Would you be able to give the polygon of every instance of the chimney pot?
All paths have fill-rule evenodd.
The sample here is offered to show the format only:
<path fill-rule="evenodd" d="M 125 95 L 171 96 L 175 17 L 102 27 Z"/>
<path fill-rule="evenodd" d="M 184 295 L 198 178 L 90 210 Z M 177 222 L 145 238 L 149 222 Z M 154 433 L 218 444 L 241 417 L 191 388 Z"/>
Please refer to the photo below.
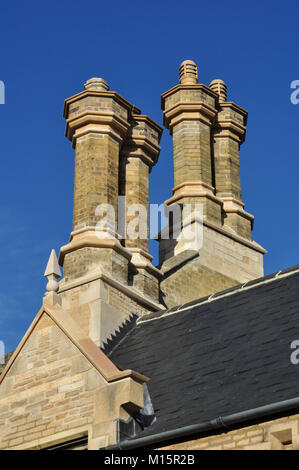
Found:
<path fill-rule="evenodd" d="M 180 66 L 179 71 L 180 84 L 197 84 L 198 82 L 198 70 L 197 66 L 195 62 L 191 60 L 185 60 L 185 62 L 184 60 Z"/>
<path fill-rule="evenodd" d="M 219 98 L 219 102 L 222 103 L 227 101 L 227 87 L 224 81 L 220 79 L 216 79 L 212 81 L 209 86 L 214 92 L 218 94 Z"/>
<path fill-rule="evenodd" d="M 102 78 L 95 77 L 86 81 L 85 85 L 84 86 L 85 90 L 98 91 L 109 91 L 109 86 L 106 81 Z"/>

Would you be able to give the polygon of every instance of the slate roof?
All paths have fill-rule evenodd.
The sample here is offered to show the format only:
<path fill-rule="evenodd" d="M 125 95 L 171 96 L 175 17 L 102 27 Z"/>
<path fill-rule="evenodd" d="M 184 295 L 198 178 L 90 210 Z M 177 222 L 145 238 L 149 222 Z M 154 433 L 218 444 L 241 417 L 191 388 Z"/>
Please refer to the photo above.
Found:
<path fill-rule="evenodd" d="M 150 435 L 170 430 L 289 399 L 299 397 L 299 366 L 291 364 L 290 357 L 291 352 L 290 345 L 293 340 L 299 340 L 299 265 L 279 273 L 265 277 L 197 301 L 167 311 L 141 318 L 120 341 L 115 338 L 115 344 L 110 346 L 110 359 L 121 369 L 131 368 L 149 377 L 148 387 L 157 419 L 155 423 L 144 431 L 140 436 Z"/>

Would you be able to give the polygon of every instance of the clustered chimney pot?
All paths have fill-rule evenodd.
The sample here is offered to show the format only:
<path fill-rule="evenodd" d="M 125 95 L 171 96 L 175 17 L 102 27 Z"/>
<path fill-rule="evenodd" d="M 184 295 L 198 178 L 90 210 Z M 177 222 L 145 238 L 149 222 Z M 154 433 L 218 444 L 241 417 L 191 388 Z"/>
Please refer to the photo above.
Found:
<path fill-rule="evenodd" d="M 216 79 L 212 81 L 209 86 L 214 92 L 218 94 L 220 103 L 226 102 L 227 98 L 227 87 L 224 81 L 220 79 Z"/>
<path fill-rule="evenodd" d="M 183 84 L 197 84 L 198 82 L 198 70 L 197 66 L 195 62 L 191 60 L 186 60 L 184 61 L 183 61 L 181 65 L 180 64 L 179 73 L 180 83 Z"/>

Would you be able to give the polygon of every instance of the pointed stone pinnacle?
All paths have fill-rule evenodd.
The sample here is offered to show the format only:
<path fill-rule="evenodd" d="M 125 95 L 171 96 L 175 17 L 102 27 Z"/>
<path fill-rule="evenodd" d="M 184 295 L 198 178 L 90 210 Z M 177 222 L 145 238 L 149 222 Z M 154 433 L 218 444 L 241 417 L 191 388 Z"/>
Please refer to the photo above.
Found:
<path fill-rule="evenodd" d="M 57 257 L 54 249 L 52 249 L 47 266 L 45 271 L 44 276 L 47 277 L 48 281 L 46 288 L 48 292 L 57 292 L 59 288 L 59 283 L 58 285 L 57 279 L 61 276 L 61 272 L 58 263 Z"/>
<path fill-rule="evenodd" d="M 54 275 L 58 278 L 61 276 L 61 272 L 59 266 L 55 250 L 53 249 L 52 249 L 48 262 L 44 275 L 46 277 L 53 274 Z"/>

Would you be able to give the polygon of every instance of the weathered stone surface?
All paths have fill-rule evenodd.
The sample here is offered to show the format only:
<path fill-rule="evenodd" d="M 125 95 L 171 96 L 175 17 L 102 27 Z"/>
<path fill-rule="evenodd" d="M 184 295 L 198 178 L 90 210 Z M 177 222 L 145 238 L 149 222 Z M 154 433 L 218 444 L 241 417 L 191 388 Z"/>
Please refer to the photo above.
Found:
<path fill-rule="evenodd" d="M 15 354 L 12 365 L 4 372 L 0 386 L 0 449 L 28 449 L 45 447 L 61 441 L 71 440 L 79 434 L 88 436 L 91 441 L 96 437 L 104 438 L 109 444 L 116 441 L 116 423 L 118 418 L 128 419 L 128 414 L 121 406 L 130 402 L 138 407 L 142 406 L 143 394 L 142 384 L 136 382 L 136 386 L 131 383 L 133 379 L 124 377 L 109 384 L 90 359 L 91 350 L 86 352 L 77 346 L 87 342 L 80 339 L 80 330 L 68 320 L 67 313 L 61 310 L 60 316 L 63 326 L 57 323 L 46 312 L 39 313 L 35 324 L 24 339 L 24 343 Z M 101 425 L 101 436 L 94 432 L 93 425 Z M 117 368 L 111 363 L 113 372 L 118 372 Z M 108 399 L 110 407 L 105 407 Z"/>
<path fill-rule="evenodd" d="M 299 417 L 297 413 L 296 415 L 281 418 L 233 430 L 228 430 L 224 433 L 211 435 L 206 437 L 193 438 L 192 440 L 187 440 L 183 442 L 159 448 L 162 450 L 250 450 L 299 450 Z"/>
<path fill-rule="evenodd" d="M 265 251 L 250 238 L 253 225 L 253 216 L 245 211 L 241 196 L 241 190 L 239 160 L 239 148 L 245 137 L 247 116 L 247 112 L 239 106 L 226 102 L 226 84 L 221 80 L 214 80 L 209 88 L 197 84 L 196 66 L 191 60 L 186 78 L 183 72 L 185 65 L 181 66 L 182 73 L 188 83 L 175 86 L 162 95 L 162 107 L 164 115 L 164 123 L 173 137 L 174 183 L 173 196 L 164 203 L 171 208 L 174 203 L 189 205 L 194 214 L 196 203 L 202 207 L 203 231 L 202 246 L 198 250 L 199 258 L 179 265 L 181 251 L 190 249 L 176 240 L 159 240 L 159 265 L 164 274 L 161 284 L 161 296 L 168 307 L 202 297 L 263 275 L 263 255 Z M 177 265 L 177 269 L 167 269 L 169 264 Z"/>
<path fill-rule="evenodd" d="M 160 268 L 163 274 L 163 278 L 160 284 L 161 298 L 168 308 L 220 291 L 241 283 L 263 276 L 263 256 L 264 250 L 256 244 L 236 238 L 230 231 L 218 230 L 204 223 L 202 234 L 202 247 L 194 253 L 198 255 L 189 260 L 184 261 L 184 253 L 189 251 L 174 240 L 160 240 L 159 249 Z"/>
<path fill-rule="evenodd" d="M 109 135 L 103 135 L 96 133 L 90 133 L 77 139 L 76 145 L 75 168 L 74 197 L 73 231 L 88 226 L 95 226 L 100 219 L 96 214 L 96 209 L 100 203 L 112 204 L 117 218 L 118 187 L 119 142 Z"/>

